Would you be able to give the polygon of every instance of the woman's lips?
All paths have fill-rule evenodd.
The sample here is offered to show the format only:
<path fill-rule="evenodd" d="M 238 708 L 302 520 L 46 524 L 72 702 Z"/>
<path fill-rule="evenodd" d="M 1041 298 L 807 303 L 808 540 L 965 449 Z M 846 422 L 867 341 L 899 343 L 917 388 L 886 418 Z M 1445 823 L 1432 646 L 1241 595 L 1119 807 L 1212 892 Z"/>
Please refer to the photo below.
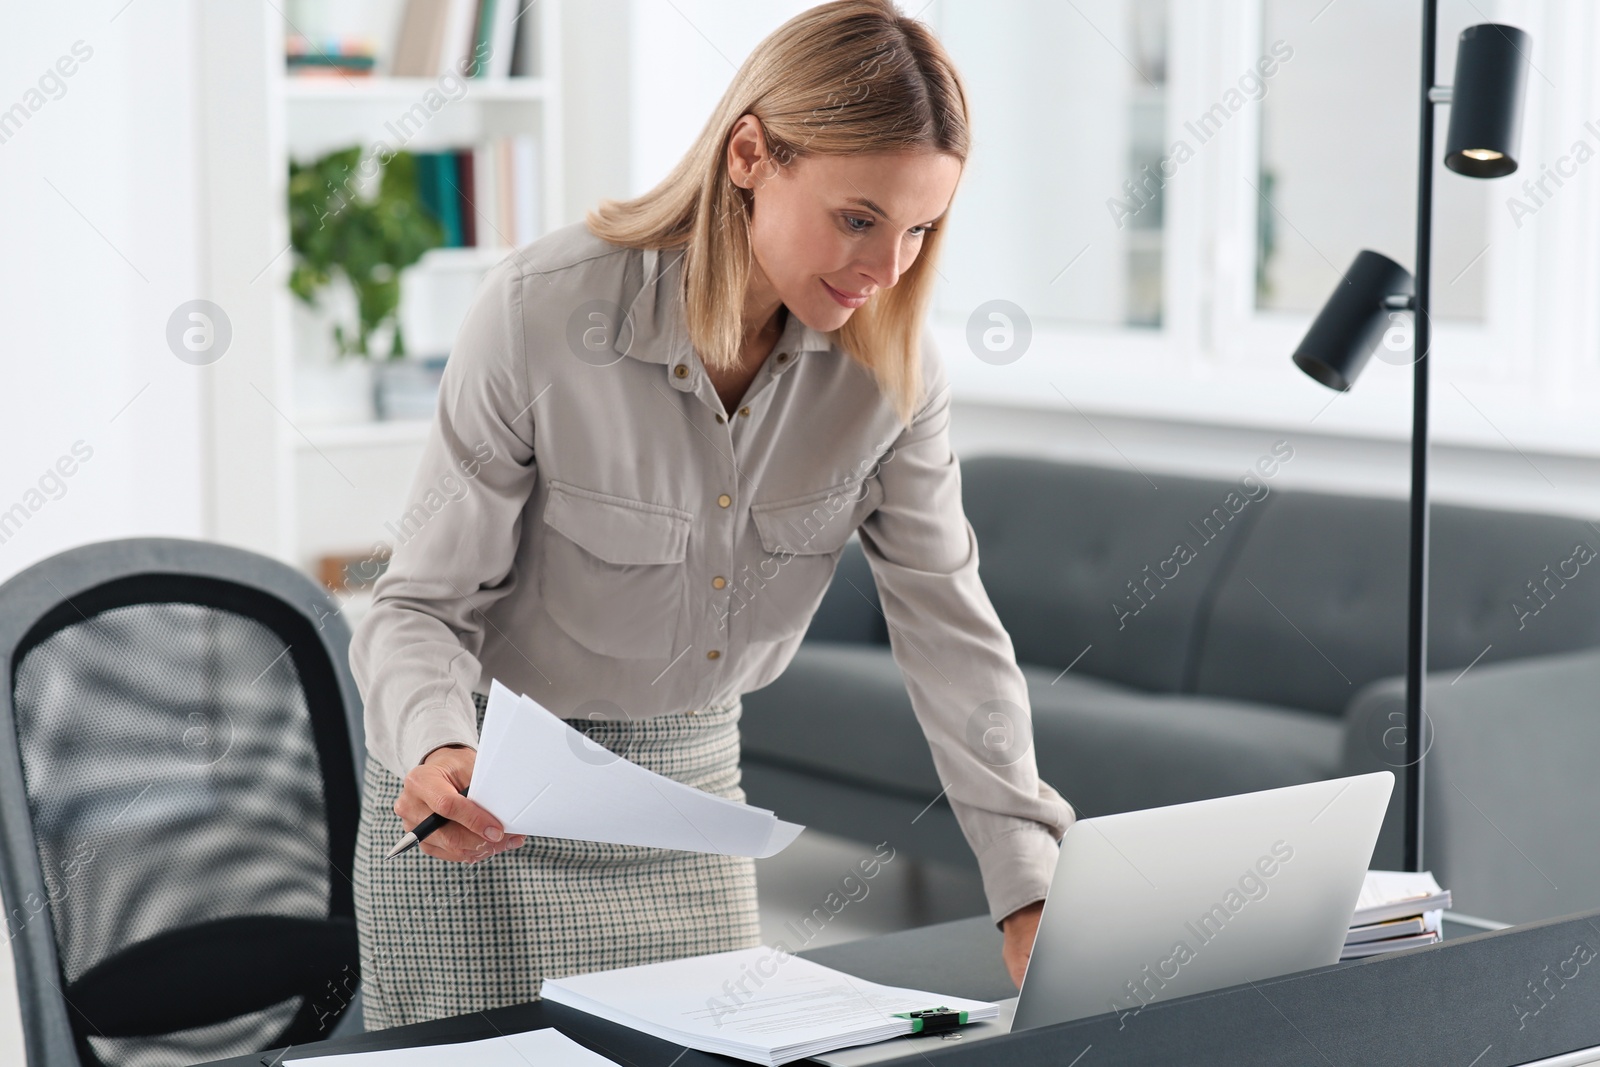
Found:
<path fill-rule="evenodd" d="M 852 297 L 846 295 L 823 280 L 819 279 L 834 300 L 843 306 L 854 309 L 863 306 L 869 298 L 870 294 Z"/>

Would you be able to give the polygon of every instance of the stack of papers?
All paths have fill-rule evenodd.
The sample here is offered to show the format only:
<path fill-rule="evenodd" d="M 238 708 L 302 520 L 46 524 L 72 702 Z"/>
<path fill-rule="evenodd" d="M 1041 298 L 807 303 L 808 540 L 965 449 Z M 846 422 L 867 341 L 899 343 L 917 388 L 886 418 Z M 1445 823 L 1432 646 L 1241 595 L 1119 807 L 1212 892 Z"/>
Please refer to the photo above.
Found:
<path fill-rule="evenodd" d="M 804 826 L 776 819 L 773 812 L 707 793 L 649 770 L 599 746 L 527 696 L 518 697 L 498 681 L 492 682 L 468 793 L 472 799 L 501 820 L 507 832 L 757 858 L 773 856 L 794 841 Z"/>
<path fill-rule="evenodd" d="M 557 1030 L 544 1028 L 531 1031 L 466 1042 L 378 1051 L 290 1058 L 285 1063 L 316 1067 L 528 1067 L 531 1063 L 544 1067 L 614 1067 L 614 1062 L 576 1043 Z"/>
<path fill-rule="evenodd" d="M 1340 958 L 1347 960 L 1430 944 L 1439 940 L 1442 911 L 1452 905 L 1450 892 L 1440 887 L 1430 872 L 1405 872 L 1372 870 L 1367 873 Z"/>
<path fill-rule="evenodd" d="M 913 1032 L 913 1022 L 894 1014 L 941 1007 L 969 1012 L 969 1022 L 997 1018 L 999 1005 L 867 982 L 776 948 L 763 946 L 542 981 L 542 996 L 676 1044 L 772 1067 L 849 1046 L 871 1043 Z"/>

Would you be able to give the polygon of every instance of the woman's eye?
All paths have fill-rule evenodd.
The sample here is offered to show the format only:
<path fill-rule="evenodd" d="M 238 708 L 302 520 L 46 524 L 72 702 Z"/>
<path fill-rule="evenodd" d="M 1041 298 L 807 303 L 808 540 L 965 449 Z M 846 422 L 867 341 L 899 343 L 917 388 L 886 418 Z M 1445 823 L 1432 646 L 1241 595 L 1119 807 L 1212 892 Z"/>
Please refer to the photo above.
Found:
<path fill-rule="evenodd" d="M 863 233 L 873 225 L 873 220 L 852 216 L 843 216 L 844 220 L 849 231 L 855 233 Z M 928 225 L 920 225 L 909 228 L 905 234 L 909 237 L 923 237 L 936 230 L 938 226 Z"/>

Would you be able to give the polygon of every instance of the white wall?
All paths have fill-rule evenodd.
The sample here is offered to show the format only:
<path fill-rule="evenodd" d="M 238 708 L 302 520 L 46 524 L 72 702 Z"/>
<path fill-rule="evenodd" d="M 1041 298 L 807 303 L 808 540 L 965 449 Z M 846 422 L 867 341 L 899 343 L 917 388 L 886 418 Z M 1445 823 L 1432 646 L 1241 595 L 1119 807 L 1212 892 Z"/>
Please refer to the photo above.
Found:
<path fill-rule="evenodd" d="M 637 81 L 632 61 L 631 0 L 585 0 L 562 10 L 564 126 L 571 149 L 565 152 L 565 220 L 574 223 L 602 198 L 625 198 L 633 194 L 630 164 L 632 153 L 632 90 Z"/>
<path fill-rule="evenodd" d="M 178 361 L 164 342 L 167 318 L 178 304 L 197 297 L 196 180 L 192 51 L 196 7 L 189 2 L 123 5 L 113 0 L 89 4 L 8 6 L 6 33 L 0 35 L 0 111 L 20 103 L 31 112 L 0 146 L 0 319 L 6 329 L 0 353 L 0 513 L 22 503 L 16 527 L 0 530 L 0 579 L 67 547 L 100 539 L 147 534 L 197 536 L 201 533 L 200 369 Z M 49 92 L 27 95 L 76 44 L 89 57 Z M 45 472 L 79 440 L 91 457 L 58 485 Z"/>
<path fill-rule="evenodd" d="M 789 18 L 814 5 L 808 0 L 765 0 L 761 4 L 723 0 L 632 0 L 633 20 L 631 39 L 632 74 L 631 193 L 644 193 L 665 176 L 698 135 L 745 57 L 759 41 Z M 575 141 L 574 152 L 581 151 L 581 141 Z"/>
<path fill-rule="evenodd" d="M 0 46 L 0 112 L 20 103 L 27 113 L 0 144 L 0 354 L 0 512 L 23 505 L 0 545 L 0 579 L 75 544 L 135 535 L 201 536 L 200 369 L 178 361 L 164 342 L 167 319 L 177 305 L 198 296 L 196 153 L 192 58 L 197 9 L 193 2 L 107 3 L 9 5 Z M 0 944 L 0 1064 L 23 1062 L 9 942 Z M 79 442 L 89 457 L 58 482 L 46 473 Z M 77 60 L 63 78 L 56 65 L 63 55 Z"/>
<path fill-rule="evenodd" d="M 201 369 L 180 362 L 165 345 L 166 321 L 176 305 L 201 295 L 198 284 L 193 45 L 198 6 L 191 2 L 105 3 L 8 5 L 0 47 L 0 112 L 20 103 L 28 113 L 0 144 L 0 372 L 0 513 L 20 503 L 28 514 L 0 533 L 0 580 L 67 547 L 104 539 L 140 535 L 201 536 Z M 0 1064 L 23 1062 L 9 943 L 0 944 Z M 89 457 L 58 483 L 45 473 L 78 442 Z M 71 76 L 61 77 L 56 65 L 63 55 L 77 60 Z"/>

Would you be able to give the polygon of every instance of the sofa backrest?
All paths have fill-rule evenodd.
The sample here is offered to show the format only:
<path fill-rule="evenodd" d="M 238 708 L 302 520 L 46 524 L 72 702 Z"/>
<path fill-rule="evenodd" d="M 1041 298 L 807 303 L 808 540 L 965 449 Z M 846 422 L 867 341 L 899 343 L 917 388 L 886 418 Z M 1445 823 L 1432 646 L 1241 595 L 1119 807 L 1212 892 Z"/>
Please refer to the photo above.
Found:
<path fill-rule="evenodd" d="M 1146 691 L 1195 693 L 1340 715 L 1361 685 L 1405 673 L 1408 504 L 1405 500 L 1277 489 L 1267 480 L 1204 480 L 1031 458 L 984 456 L 962 461 L 963 502 L 978 539 L 982 582 L 1023 663 L 1076 671 Z M 1429 670 L 1439 671 L 1531 656 L 1600 647 L 1600 527 L 1577 518 L 1435 504 L 1431 509 Z M 866 559 L 852 539 L 806 639 L 887 644 L 887 633 Z"/>
<path fill-rule="evenodd" d="M 1225 502 L 1240 486 L 1234 483 L 1138 473 L 1041 459 L 988 456 L 962 461 L 963 505 L 978 537 L 981 578 L 1022 662 L 1073 670 L 1151 691 L 1181 691 L 1191 671 L 1196 625 L 1207 595 L 1257 509 L 1252 502 L 1230 509 Z M 1187 560 L 1174 552 L 1180 542 L 1193 547 Z"/>
<path fill-rule="evenodd" d="M 1200 623 L 1198 666 L 1193 691 L 1341 715 L 1357 690 L 1368 682 L 1405 673 L 1408 572 L 1408 501 L 1300 491 L 1274 491 Z M 1600 537 L 1593 526 L 1577 518 L 1435 504 L 1430 510 L 1429 671 L 1462 670 L 1471 665 L 1600 646 Z"/>

